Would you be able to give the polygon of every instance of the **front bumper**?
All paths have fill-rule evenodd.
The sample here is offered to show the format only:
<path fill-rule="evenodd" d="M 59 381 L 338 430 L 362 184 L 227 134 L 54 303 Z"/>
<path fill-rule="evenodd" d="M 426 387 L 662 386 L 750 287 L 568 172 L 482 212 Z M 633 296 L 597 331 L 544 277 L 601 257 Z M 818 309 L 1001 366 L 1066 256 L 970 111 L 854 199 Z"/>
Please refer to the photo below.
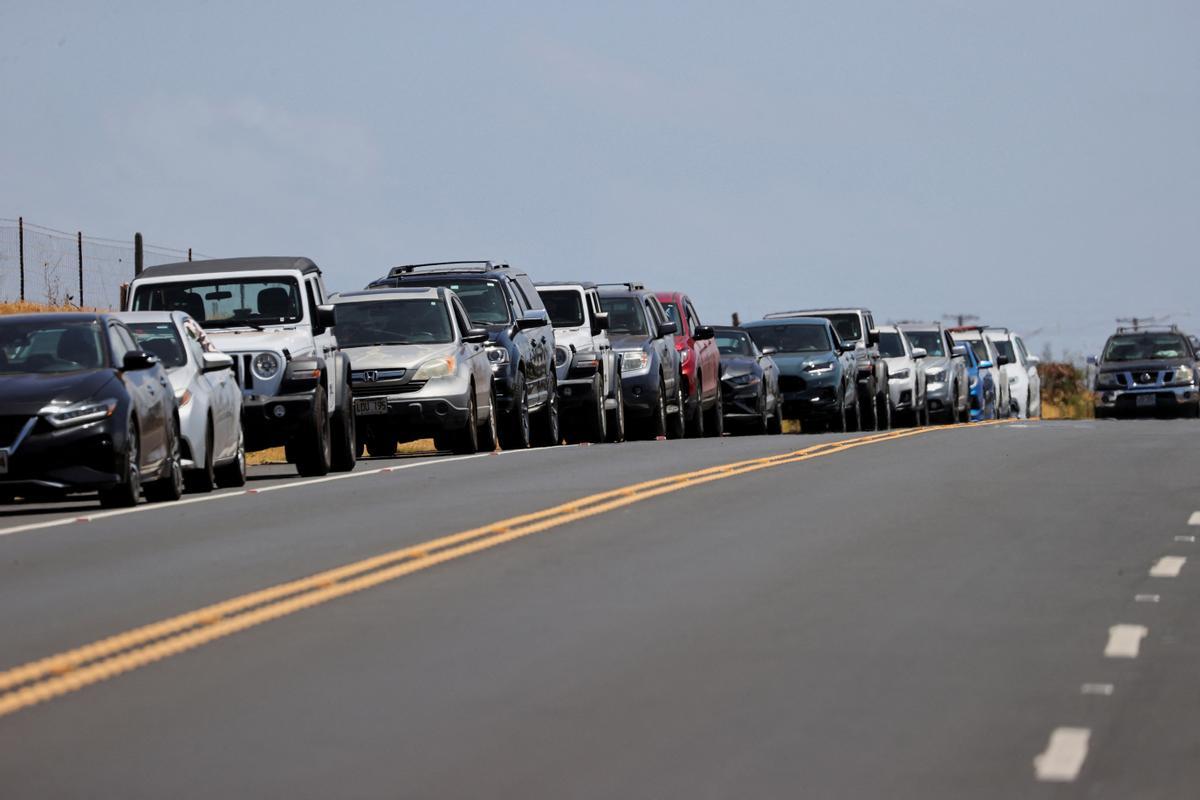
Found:
<path fill-rule="evenodd" d="M 121 455 L 125 446 L 125 425 L 112 417 L 91 423 L 57 430 L 41 419 L 36 419 L 26 435 L 8 446 L 7 471 L 0 475 L 0 491 L 25 495 L 58 494 L 107 488 L 120 484 L 122 470 Z"/>
<path fill-rule="evenodd" d="M 270 396 L 252 395 L 244 397 L 242 417 L 247 450 L 253 451 L 284 445 L 300 430 L 311 425 L 313 421 L 313 411 L 318 391 L 325 391 L 321 386 L 308 391 Z"/>
<path fill-rule="evenodd" d="M 387 399 L 388 409 L 387 414 L 361 414 L 357 409 L 360 404 L 356 402 L 356 426 L 361 438 L 369 431 L 383 425 L 390 427 L 401 440 L 419 438 L 439 432 L 462 429 L 468 422 L 470 415 L 470 382 L 465 376 L 451 379 L 439 379 L 426 382 L 416 390 L 383 395 L 357 396 L 356 401 Z"/>
<path fill-rule="evenodd" d="M 650 417 L 658 407 L 660 386 L 657 373 L 648 372 L 640 375 L 622 375 L 622 389 L 625 409 L 627 416 L 640 417 Z"/>
<path fill-rule="evenodd" d="M 1093 396 L 1096 411 L 1127 414 L 1150 413 L 1176 413 L 1187 410 L 1195 410 L 1200 403 L 1200 392 L 1195 385 L 1173 387 L 1150 387 L 1143 389 L 1118 389 L 1097 391 Z"/>
<path fill-rule="evenodd" d="M 915 407 L 916 384 L 914 377 L 902 380 L 889 380 L 889 395 L 894 411 L 909 411 Z"/>
<path fill-rule="evenodd" d="M 784 413 L 788 418 L 801 419 L 812 416 L 827 416 L 840 412 L 837 385 L 839 379 L 835 374 L 817 375 L 807 373 L 803 375 L 791 375 L 785 374 L 780 376 L 780 400 L 783 404 Z"/>
<path fill-rule="evenodd" d="M 762 388 L 761 380 L 757 380 L 752 383 L 735 383 L 730 380 L 722 379 L 723 416 L 728 419 L 749 418 L 757 418 L 761 416 L 762 410 L 759 403 Z"/>

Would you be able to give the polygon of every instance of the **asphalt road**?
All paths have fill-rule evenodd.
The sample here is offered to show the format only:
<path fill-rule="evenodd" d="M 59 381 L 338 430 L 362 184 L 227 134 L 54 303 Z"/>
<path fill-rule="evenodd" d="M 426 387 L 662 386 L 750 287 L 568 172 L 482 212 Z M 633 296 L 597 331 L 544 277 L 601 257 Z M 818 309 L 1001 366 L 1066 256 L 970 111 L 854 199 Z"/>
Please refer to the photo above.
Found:
<path fill-rule="evenodd" d="M 1192 421 L 1139 422 L 1041 422 L 945 429 L 740 468 L 574 503 L 577 499 L 659 478 L 853 438 L 785 436 L 558 448 L 479 457 L 368 461 L 349 477 L 309 482 L 257 468 L 249 492 L 105 516 L 83 502 L 0 510 L 0 685 L 0 797 L 140 797 L 887 798 L 1194 797 L 1200 784 L 1200 625 L 1200 564 L 1195 563 L 1199 425 Z M 12 668 L 225 600 L 403 548 L 395 563 L 362 565 L 363 585 L 341 576 L 244 605 L 263 619 L 236 629 L 244 609 L 117 640 L 110 656 L 54 662 L 23 681 Z M 429 541 L 565 502 L 567 506 L 537 521 L 512 520 L 450 543 Z"/>

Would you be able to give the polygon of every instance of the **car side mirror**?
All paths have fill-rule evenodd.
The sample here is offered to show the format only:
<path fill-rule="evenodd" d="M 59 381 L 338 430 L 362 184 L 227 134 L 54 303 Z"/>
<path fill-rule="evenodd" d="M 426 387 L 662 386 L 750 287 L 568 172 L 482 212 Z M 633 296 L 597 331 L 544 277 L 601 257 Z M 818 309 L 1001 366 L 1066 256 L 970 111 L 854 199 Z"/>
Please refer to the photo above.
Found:
<path fill-rule="evenodd" d="M 609 330 L 610 326 L 610 318 L 607 312 L 594 313 L 592 317 L 591 335 L 596 336 L 605 331 Z"/>
<path fill-rule="evenodd" d="M 152 355 L 142 350 L 127 351 L 123 357 L 121 370 L 126 371 L 137 371 L 151 368 L 158 363 L 158 359 Z"/>
<path fill-rule="evenodd" d="M 711 326 L 701 325 L 696 327 L 693 333 L 693 338 L 698 341 L 703 340 L 712 340 L 715 336 L 715 331 Z"/>
<path fill-rule="evenodd" d="M 778 352 L 778 348 L 772 346 L 768 346 L 761 349 L 761 354 L 765 356 L 771 356 Z"/>
<path fill-rule="evenodd" d="M 953 357 L 965 357 L 967 353 L 967 349 L 965 345 L 954 345 L 951 351 Z"/>
<path fill-rule="evenodd" d="M 486 327 L 473 327 L 466 330 L 462 338 L 464 342 L 471 344 L 482 344 L 487 342 L 489 338 L 489 333 Z"/>
<path fill-rule="evenodd" d="M 517 327 L 521 330 L 528 330 L 545 326 L 549 324 L 549 317 L 546 311 L 540 310 L 532 310 L 517 320 Z"/>
<path fill-rule="evenodd" d="M 1099 363 L 1098 358 L 1094 355 L 1089 355 L 1086 359 L 1086 363 L 1090 365 L 1096 365 Z"/>
<path fill-rule="evenodd" d="M 1009 357 L 1002 355 L 998 355 L 996 362 L 999 366 L 1004 366 L 1010 363 Z"/>
<path fill-rule="evenodd" d="M 914 348 L 912 352 L 912 359 L 921 359 L 926 358 L 928 354 L 925 348 Z"/>
<path fill-rule="evenodd" d="M 993 362 L 989 360 L 984 360 L 979 363 L 979 369 L 989 369 L 994 366 Z"/>
<path fill-rule="evenodd" d="M 336 326 L 336 313 L 334 305 L 320 305 L 316 307 L 315 323 L 314 327 L 315 333 L 323 333 L 326 329 Z"/>
<path fill-rule="evenodd" d="M 668 320 L 662 323 L 658 327 L 659 338 L 677 334 L 678 330 L 678 326 L 676 322 Z"/>
<path fill-rule="evenodd" d="M 202 373 L 208 373 L 217 372 L 225 370 L 232 370 L 234 366 L 233 358 L 224 353 L 205 352 L 202 358 Z"/>
<path fill-rule="evenodd" d="M 878 329 L 869 329 L 867 337 L 867 346 L 875 346 L 879 344 L 880 336 Z"/>
<path fill-rule="evenodd" d="M 1036 366 L 1040 364 L 1040 358 L 1037 356 L 1030 355 L 1025 359 L 1029 365 Z"/>

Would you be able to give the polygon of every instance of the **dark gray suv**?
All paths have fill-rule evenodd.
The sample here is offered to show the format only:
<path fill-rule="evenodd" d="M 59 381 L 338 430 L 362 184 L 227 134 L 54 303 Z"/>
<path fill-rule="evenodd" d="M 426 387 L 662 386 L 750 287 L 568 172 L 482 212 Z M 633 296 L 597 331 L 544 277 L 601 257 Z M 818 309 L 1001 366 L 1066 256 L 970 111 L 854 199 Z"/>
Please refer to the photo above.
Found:
<path fill-rule="evenodd" d="M 1189 417 L 1200 417 L 1200 385 L 1197 378 L 1197 354 L 1189 338 L 1174 326 L 1159 328 L 1120 328 L 1109 338 L 1099 359 L 1089 358 L 1090 362 L 1098 366 L 1095 388 L 1095 416 L 1099 418 L 1145 414 L 1181 415 Z"/>

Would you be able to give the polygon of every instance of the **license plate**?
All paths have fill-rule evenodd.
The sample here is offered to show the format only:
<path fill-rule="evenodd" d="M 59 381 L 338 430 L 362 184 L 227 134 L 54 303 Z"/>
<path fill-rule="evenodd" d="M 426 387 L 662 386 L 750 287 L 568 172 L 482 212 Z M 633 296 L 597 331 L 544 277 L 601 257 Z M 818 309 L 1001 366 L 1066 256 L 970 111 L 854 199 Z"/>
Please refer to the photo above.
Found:
<path fill-rule="evenodd" d="M 354 400 L 354 408 L 356 415 L 386 415 L 388 412 L 388 402 L 387 398 L 358 398 Z"/>
<path fill-rule="evenodd" d="M 8 450 L 0 450 L 0 476 L 8 473 Z"/>
<path fill-rule="evenodd" d="M 1152 407 L 1156 405 L 1156 396 L 1152 394 L 1146 394 L 1136 396 L 1136 407 Z"/>

